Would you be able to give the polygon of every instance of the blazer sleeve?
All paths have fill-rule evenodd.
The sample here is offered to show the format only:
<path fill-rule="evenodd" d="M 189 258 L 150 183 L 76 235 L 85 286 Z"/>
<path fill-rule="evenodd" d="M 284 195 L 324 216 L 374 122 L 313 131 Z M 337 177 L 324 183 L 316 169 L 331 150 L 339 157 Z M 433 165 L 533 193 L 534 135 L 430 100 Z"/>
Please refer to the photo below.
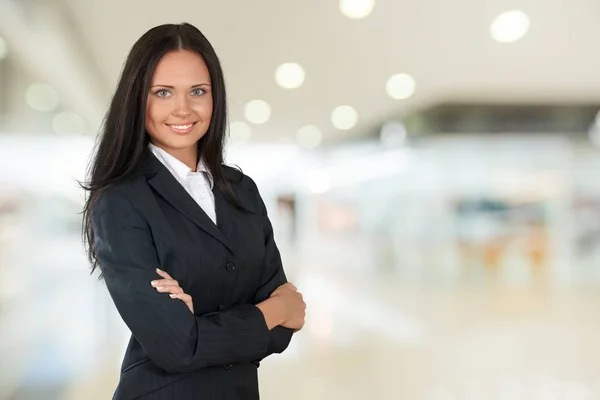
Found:
<path fill-rule="evenodd" d="M 260 211 L 263 221 L 263 228 L 265 244 L 265 263 L 260 285 L 256 293 L 254 301 L 257 304 L 269 298 L 273 291 L 283 284 L 287 283 L 287 279 L 283 267 L 280 253 L 275 242 L 272 225 L 268 216 L 267 209 L 255 183 L 249 178 L 254 190 L 256 191 L 260 205 Z M 291 341 L 293 334 L 293 330 L 282 326 L 278 326 L 269 331 L 270 338 L 269 343 L 265 357 L 275 353 L 282 353 L 288 346 Z"/>
<path fill-rule="evenodd" d="M 160 268 L 156 250 L 148 223 L 125 195 L 113 189 L 101 195 L 92 212 L 92 219 L 96 256 L 109 292 L 121 317 L 154 363 L 168 372 L 185 372 L 207 367 L 252 361 L 264 357 L 272 339 L 262 313 L 254 304 L 243 304 L 221 311 L 198 316 L 193 315 L 183 302 L 174 300 L 151 287 L 150 281 L 161 277 L 156 273 L 156 268 Z"/>

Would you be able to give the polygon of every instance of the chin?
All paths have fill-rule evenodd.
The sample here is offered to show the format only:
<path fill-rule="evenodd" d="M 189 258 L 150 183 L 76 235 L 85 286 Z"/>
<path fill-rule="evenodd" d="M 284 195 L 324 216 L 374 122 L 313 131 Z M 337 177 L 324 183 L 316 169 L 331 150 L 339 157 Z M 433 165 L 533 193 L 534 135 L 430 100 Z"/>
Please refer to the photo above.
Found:
<path fill-rule="evenodd" d="M 200 135 L 191 133 L 184 135 L 173 134 L 172 132 L 167 132 L 167 134 L 161 136 L 157 141 L 161 143 L 170 148 L 177 149 L 181 149 L 190 147 L 195 145 L 204 135 Z"/>

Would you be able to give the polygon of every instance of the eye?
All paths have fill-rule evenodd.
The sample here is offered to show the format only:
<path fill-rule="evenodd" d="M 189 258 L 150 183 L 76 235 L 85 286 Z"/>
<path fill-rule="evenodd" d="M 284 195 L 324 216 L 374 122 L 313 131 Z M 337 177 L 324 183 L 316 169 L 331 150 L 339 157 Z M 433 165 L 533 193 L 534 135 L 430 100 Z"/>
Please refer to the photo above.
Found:
<path fill-rule="evenodd" d="M 195 88 L 197 89 L 193 89 L 191 93 L 194 96 L 200 96 L 204 94 L 205 92 L 205 90 L 200 88 Z"/>
<path fill-rule="evenodd" d="M 168 90 L 164 89 L 161 89 L 155 92 L 155 94 L 159 97 L 168 97 L 170 94 Z"/>

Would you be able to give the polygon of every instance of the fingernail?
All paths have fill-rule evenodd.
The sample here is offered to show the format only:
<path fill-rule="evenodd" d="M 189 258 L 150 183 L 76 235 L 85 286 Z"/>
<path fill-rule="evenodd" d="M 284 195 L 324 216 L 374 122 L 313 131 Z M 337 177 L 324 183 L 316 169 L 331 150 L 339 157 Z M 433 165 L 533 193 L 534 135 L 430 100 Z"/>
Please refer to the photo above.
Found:
<path fill-rule="evenodd" d="M 155 281 L 151 281 L 151 286 L 155 287 L 154 286 L 158 283 Z"/>
<path fill-rule="evenodd" d="M 161 269 L 157 268 L 156 271 L 159 272 L 163 272 Z"/>
<path fill-rule="evenodd" d="M 178 296 L 175 294 L 170 294 L 169 296 L 172 298 L 176 298 Z"/>
<path fill-rule="evenodd" d="M 159 290 L 163 290 L 165 288 L 161 286 L 160 286 L 155 289 Z"/>

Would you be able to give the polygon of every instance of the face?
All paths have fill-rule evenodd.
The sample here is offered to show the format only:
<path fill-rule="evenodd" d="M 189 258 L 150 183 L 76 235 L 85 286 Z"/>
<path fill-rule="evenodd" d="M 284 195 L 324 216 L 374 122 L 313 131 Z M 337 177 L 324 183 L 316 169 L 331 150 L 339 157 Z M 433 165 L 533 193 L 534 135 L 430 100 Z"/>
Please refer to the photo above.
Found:
<path fill-rule="evenodd" d="M 160 60 L 154 73 L 147 102 L 146 117 L 146 129 L 151 138 L 151 142 L 178 158 L 196 155 L 197 143 L 206 133 L 209 127 L 211 119 L 213 104 L 209 71 L 203 59 L 196 53 L 185 50 L 169 52 Z"/>

